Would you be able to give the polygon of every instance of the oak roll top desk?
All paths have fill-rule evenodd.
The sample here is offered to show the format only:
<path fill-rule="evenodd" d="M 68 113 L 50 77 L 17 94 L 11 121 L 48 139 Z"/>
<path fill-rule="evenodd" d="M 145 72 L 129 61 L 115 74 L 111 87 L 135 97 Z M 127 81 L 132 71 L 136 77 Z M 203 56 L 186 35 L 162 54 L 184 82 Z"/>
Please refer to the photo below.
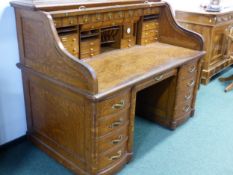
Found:
<path fill-rule="evenodd" d="M 184 27 L 190 30 L 192 30 L 201 34 L 205 40 L 204 49 L 207 52 L 203 60 L 201 78 L 201 82 L 204 84 L 208 84 L 208 83 L 212 77 L 224 69 L 228 67 L 233 64 L 233 60 L 231 57 L 225 56 L 227 51 L 226 46 L 227 48 L 227 43 L 225 40 L 224 32 L 229 26 L 233 24 L 233 7 L 224 8 L 219 12 L 206 12 L 203 8 L 199 7 L 192 7 L 192 9 L 180 9 L 176 11 L 176 17 L 179 23 Z"/>
<path fill-rule="evenodd" d="M 193 115 L 200 71 L 200 59 L 205 53 L 203 49 L 203 41 L 200 35 L 182 28 L 176 24 L 168 4 L 160 1 L 152 1 L 128 0 L 124 1 L 116 0 L 109 1 L 105 0 L 61 1 L 57 0 L 37 1 L 11 1 L 11 5 L 15 8 L 20 56 L 20 62 L 18 66 L 22 71 L 27 116 L 28 136 L 35 144 L 51 156 L 77 174 L 113 174 L 131 159 L 133 151 L 134 120 L 135 114 L 149 119 L 169 128 L 173 129 Z"/>

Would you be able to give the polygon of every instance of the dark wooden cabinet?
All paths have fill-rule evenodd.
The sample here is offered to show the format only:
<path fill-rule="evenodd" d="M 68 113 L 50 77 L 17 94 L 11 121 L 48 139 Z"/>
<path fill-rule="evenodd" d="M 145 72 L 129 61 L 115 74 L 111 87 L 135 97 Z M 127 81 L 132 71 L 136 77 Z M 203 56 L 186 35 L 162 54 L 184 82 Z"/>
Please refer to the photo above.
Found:
<path fill-rule="evenodd" d="M 186 30 L 177 25 L 171 13 L 169 6 L 164 2 L 154 0 L 146 3 L 140 0 L 118 1 L 58 1 L 13 1 L 11 5 L 15 8 L 20 56 L 20 61 L 17 65 L 22 71 L 27 117 L 28 135 L 32 142 L 69 169 L 78 174 L 113 174 L 123 167 L 131 159 L 133 152 L 133 140 L 135 111 L 141 116 L 151 119 L 164 126 L 173 129 L 180 125 L 192 115 L 195 109 L 195 101 L 198 85 L 200 69 L 200 59 L 204 54 L 202 36 Z"/>

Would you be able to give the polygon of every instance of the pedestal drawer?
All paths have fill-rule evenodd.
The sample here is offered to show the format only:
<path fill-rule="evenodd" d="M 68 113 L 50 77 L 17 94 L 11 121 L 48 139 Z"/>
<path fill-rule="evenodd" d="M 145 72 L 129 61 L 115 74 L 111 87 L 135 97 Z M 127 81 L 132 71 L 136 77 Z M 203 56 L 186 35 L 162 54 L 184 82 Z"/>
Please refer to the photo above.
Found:
<path fill-rule="evenodd" d="M 119 145 L 128 140 L 128 125 L 126 126 L 124 126 L 119 129 L 118 130 L 113 132 L 112 134 L 108 135 L 107 136 L 97 140 L 98 147 L 98 151 L 99 153 L 106 152 L 106 151 L 115 147 Z"/>
<path fill-rule="evenodd" d="M 123 143 L 114 149 L 101 155 L 100 154 L 99 160 L 100 158 L 99 163 L 100 161 L 99 165 L 99 168 L 102 169 L 107 167 L 114 163 L 118 162 L 120 160 L 125 157 L 126 154 L 127 142 L 125 142 Z"/>
<path fill-rule="evenodd" d="M 97 115 L 99 118 L 102 117 L 115 113 L 116 113 L 125 109 L 129 107 L 130 105 L 130 95 L 129 91 L 125 91 L 127 92 L 122 93 L 119 95 L 115 96 L 103 101 L 98 103 L 97 106 Z"/>
<path fill-rule="evenodd" d="M 191 77 L 195 77 L 197 73 L 197 68 L 198 70 L 197 65 L 197 63 L 196 62 L 192 62 L 184 66 L 180 69 L 180 75 L 181 79 L 185 79 Z"/>
<path fill-rule="evenodd" d="M 98 137 L 104 136 L 105 135 L 120 128 L 120 127 L 125 126 L 128 124 L 129 116 L 129 110 L 125 110 L 121 112 L 119 112 L 111 116 L 109 116 L 102 118 L 97 121 L 98 129 L 97 133 Z"/>

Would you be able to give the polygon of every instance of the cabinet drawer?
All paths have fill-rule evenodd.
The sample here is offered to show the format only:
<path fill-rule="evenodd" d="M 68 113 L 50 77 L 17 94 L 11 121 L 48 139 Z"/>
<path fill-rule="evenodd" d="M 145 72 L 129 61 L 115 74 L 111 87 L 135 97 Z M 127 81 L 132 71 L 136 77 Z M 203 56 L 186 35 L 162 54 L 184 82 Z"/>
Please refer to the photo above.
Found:
<path fill-rule="evenodd" d="M 141 41 L 141 45 L 145 45 L 156 42 L 157 40 L 158 42 L 158 37 L 153 37 L 155 38 L 151 37 L 147 37 L 149 38 L 142 38 Z"/>
<path fill-rule="evenodd" d="M 97 114 L 99 117 L 103 117 L 109 115 L 123 110 L 129 107 L 130 105 L 130 94 L 128 90 L 127 92 L 123 93 L 122 94 L 111 98 L 98 103 L 97 106 Z"/>
<path fill-rule="evenodd" d="M 124 110 L 126 111 L 116 113 L 112 116 L 110 116 L 104 117 L 98 120 L 98 133 L 98 137 L 104 136 L 104 135 L 116 130 L 122 127 L 122 126 L 126 126 L 128 124 L 129 116 L 129 112 L 128 110 Z"/>
<path fill-rule="evenodd" d="M 192 78 L 184 79 L 179 79 L 178 82 L 178 91 L 185 91 L 190 90 L 190 91 L 194 89 L 196 82 L 196 77 L 190 77 Z"/>
<path fill-rule="evenodd" d="M 189 88 L 189 89 L 182 91 L 181 92 L 177 94 L 176 104 L 188 102 L 188 101 L 192 100 L 194 91 L 194 88 Z"/>
<path fill-rule="evenodd" d="M 98 51 L 95 52 L 83 53 L 80 54 L 80 59 L 89 58 L 90 58 L 99 54 L 101 53 Z"/>
<path fill-rule="evenodd" d="M 83 24 L 81 27 L 81 31 L 87 31 L 95 29 L 101 28 L 101 27 L 103 24 L 103 22 L 95 22 L 97 23 L 93 23 Z"/>
<path fill-rule="evenodd" d="M 147 30 L 158 29 L 158 22 L 154 20 L 152 21 L 143 22 L 142 30 L 144 31 Z"/>
<path fill-rule="evenodd" d="M 192 111 L 191 101 L 188 101 L 188 102 L 181 104 L 177 106 L 174 112 L 174 117 L 175 119 L 186 118 L 190 116 Z"/>
<path fill-rule="evenodd" d="M 144 31 L 142 32 L 142 36 L 140 37 L 145 38 L 158 38 L 158 30 L 156 30 L 152 29 L 154 30 L 150 30 Z"/>
<path fill-rule="evenodd" d="M 98 45 L 93 45 L 95 46 L 83 47 L 81 48 L 81 52 L 82 54 L 93 53 L 100 53 L 100 46 Z"/>
<path fill-rule="evenodd" d="M 100 153 L 104 152 L 121 144 L 124 142 L 126 142 L 128 138 L 128 128 L 129 127 L 125 126 L 123 127 L 119 130 L 116 131 L 112 134 L 97 141 L 98 147 L 98 152 Z"/>
<path fill-rule="evenodd" d="M 136 44 L 136 40 L 135 37 L 129 37 L 131 38 L 123 39 L 121 41 L 121 48 L 128 48 L 132 47 Z"/>
<path fill-rule="evenodd" d="M 72 26 L 77 25 L 78 21 L 77 17 L 64 17 L 66 18 L 62 18 L 62 26 L 64 27 L 68 26 Z"/>
<path fill-rule="evenodd" d="M 80 45 L 81 50 L 86 49 L 91 47 L 95 47 L 100 46 L 100 40 L 98 39 L 86 39 L 88 40 L 84 40 L 80 42 L 81 47 Z"/>
<path fill-rule="evenodd" d="M 99 158 L 100 159 L 99 162 L 99 167 L 100 169 L 105 168 L 110 165 L 117 162 L 123 158 L 124 158 L 127 152 L 126 151 L 127 146 L 127 142 L 124 142 L 123 144 L 112 151 L 102 154 Z"/>
<path fill-rule="evenodd" d="M 197 62 L 194 62 L 187 64 L 180 68 L 180 75 L 181 79 L 185 79 L 191 77 L 195 77 L 197 73 L 198 68 L 197 66 Z"/>

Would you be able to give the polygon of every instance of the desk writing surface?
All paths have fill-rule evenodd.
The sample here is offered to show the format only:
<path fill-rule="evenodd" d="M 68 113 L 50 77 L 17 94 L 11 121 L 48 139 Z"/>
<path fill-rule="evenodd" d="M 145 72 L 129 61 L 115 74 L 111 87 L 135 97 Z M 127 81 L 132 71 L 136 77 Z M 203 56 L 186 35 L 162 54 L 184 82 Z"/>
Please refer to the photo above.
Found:
<path fill-rule="evenodd" d="M 193 50 L 185 48 L 157 42 L 157 43 L 150 44 L 145 46 L 136 46 L 132 48 L 110 51 L 86 60 L 85 62 L 91 66 L 95 71 L 97 75 L 99 92 L 103 92 L 123 83 L 131 80 L 137 77 L 145 74 L 157 68 L 170 64 L 175 64 L 179 65 L 183 61 L 188 60 L 188 58 L 192 57 L 198 54 L 200 52 Z"/>

